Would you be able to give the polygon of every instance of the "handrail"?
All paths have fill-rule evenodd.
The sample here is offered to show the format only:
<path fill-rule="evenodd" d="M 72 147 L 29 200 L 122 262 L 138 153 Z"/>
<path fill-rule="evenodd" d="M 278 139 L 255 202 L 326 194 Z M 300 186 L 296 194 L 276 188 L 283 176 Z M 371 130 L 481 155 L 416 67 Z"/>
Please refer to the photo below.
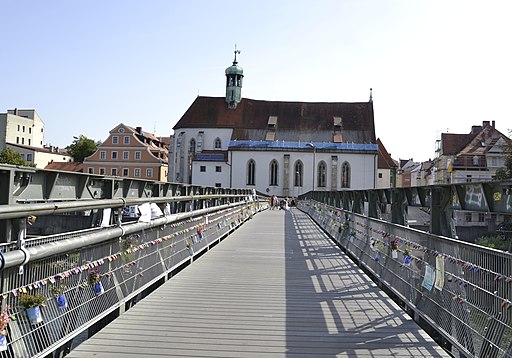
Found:
<path fill-rule="evenodd" d="M 47 215 L 78 211 L 107 208 L 122 208 L 127 206 L 145 203 L 164 203 L 179 202 L 195 200 L 209 200 L 223 198 L 244 198 L 250 196 L 247 194 L 215 194 L 211 195 L 195 195 L 168 197 L 129 198 L 88 200 L 78 201 L 65 201 L 59 202 L 59 201 L 44 203 L 39 203 L 0 205 L 0 220 L 5 219 L 23 218 L 32 215 Z"/>

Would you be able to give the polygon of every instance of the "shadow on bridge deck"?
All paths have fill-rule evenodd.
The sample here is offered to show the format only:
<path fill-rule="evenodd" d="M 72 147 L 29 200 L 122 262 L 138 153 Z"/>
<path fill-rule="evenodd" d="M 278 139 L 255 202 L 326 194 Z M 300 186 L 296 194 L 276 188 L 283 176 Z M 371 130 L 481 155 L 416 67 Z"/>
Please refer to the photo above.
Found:
<path fill-rule="evenodd" d="M 307 215 L 297 210 L 262 212 L 236 230 L 231 236 L 94 336 L 76 348 L 69 357 L 330 357 L 450 357 L 389 298 L 341 251 L 316 226 Z"/>

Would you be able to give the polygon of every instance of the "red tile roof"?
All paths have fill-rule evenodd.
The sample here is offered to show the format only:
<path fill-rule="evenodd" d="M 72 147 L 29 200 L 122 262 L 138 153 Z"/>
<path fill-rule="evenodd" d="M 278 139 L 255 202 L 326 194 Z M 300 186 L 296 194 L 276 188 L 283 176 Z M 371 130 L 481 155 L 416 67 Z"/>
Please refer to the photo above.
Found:
<path fill-rule="evenodd" d="M 511 142 L 511 140 L 486 122 L 485 121 L 483 126 L 473 126 L 472 132 L 468 134 L 458 134 L 442 133 L 441 139 L 442 147 L 442 155 L 483 155 L 489 151 L 501 138 L 507 142 Z"/>
<path fill-rule="evenodd" d="M 52 170 L 67 171 L 74 172 L 83 172 L 83 164 L 79 162 L 51 162 L 45 168 L 45 169 Z"/>
<path fill-rule="evenodd" d="M 395 160 L 394 161 L 382 143 L 380 139 L 378 137 L 377 141 L 379 153 L 378 154 L 378 168 L 381 169 L 395 169 L 399 166 Z"/>
<path fill-rule="evenodd" d="M 277 122 L 275 128 L 276 134 L 275 139 L 289 141 L 319 141 L 332 142 L 334 130 L 334 117 L 341 117 L 341 131 L 344 142 L 353 143 L 376 143 L 374 124 L 373 107 L 373 102 L 361 102 L 351 103 L 335 102 L 331 103 L 323 102 L 286 102 L 243 99 L 234 110 L 228 108 L 223 97 L 197 97 L 193 103 L 174 127 L 175 131 L 181 128 L 233 128 L 232 140 L 265 140 L 270 116 L 277 116 Z"/>
<path fill-rule="evenodd" d="M 442 153 L 444 155 L 454 155 L 460 152 L 467 144 L 474 135 L 475 134 L 463 134 L 441 133 Z"/>

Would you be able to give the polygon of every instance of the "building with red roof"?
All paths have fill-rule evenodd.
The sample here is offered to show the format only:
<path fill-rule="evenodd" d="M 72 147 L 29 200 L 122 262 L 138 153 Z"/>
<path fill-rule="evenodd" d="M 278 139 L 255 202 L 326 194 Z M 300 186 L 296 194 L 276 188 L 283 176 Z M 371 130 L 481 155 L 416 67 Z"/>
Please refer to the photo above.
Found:
<path fill-rule="evenodd" d="M 235 51 L 234 64 L 226 69 L 226 97 L 197 97 L 174 127 L 174 141 L 170 151 L 169 181 L 211 186 L 252 188 L 263 193 L 281 196 L 296 196 L 311 190 L 334 190 L 368 188 L 376 188 L 377 157 L 379 152 L 375 134 L 373 106 L 372 98 L 366 102 L 293 102 L 247 99 L 241 97 L 243 70 L 238 64 Z"/>

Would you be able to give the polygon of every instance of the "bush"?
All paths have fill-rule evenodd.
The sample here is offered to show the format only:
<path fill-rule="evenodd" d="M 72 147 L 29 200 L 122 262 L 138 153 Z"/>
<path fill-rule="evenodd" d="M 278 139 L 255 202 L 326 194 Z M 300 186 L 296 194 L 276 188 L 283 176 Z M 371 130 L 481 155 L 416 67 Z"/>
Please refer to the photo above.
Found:
<path fill-rule="evenodd" d="M 509 240 L 505 240 L 503 237 L 499 236 L 485 236 L 477 239 L 476 240 L 476 244 L 487 247 L 504 251 L 507 251 L 509 247 Z"/>

